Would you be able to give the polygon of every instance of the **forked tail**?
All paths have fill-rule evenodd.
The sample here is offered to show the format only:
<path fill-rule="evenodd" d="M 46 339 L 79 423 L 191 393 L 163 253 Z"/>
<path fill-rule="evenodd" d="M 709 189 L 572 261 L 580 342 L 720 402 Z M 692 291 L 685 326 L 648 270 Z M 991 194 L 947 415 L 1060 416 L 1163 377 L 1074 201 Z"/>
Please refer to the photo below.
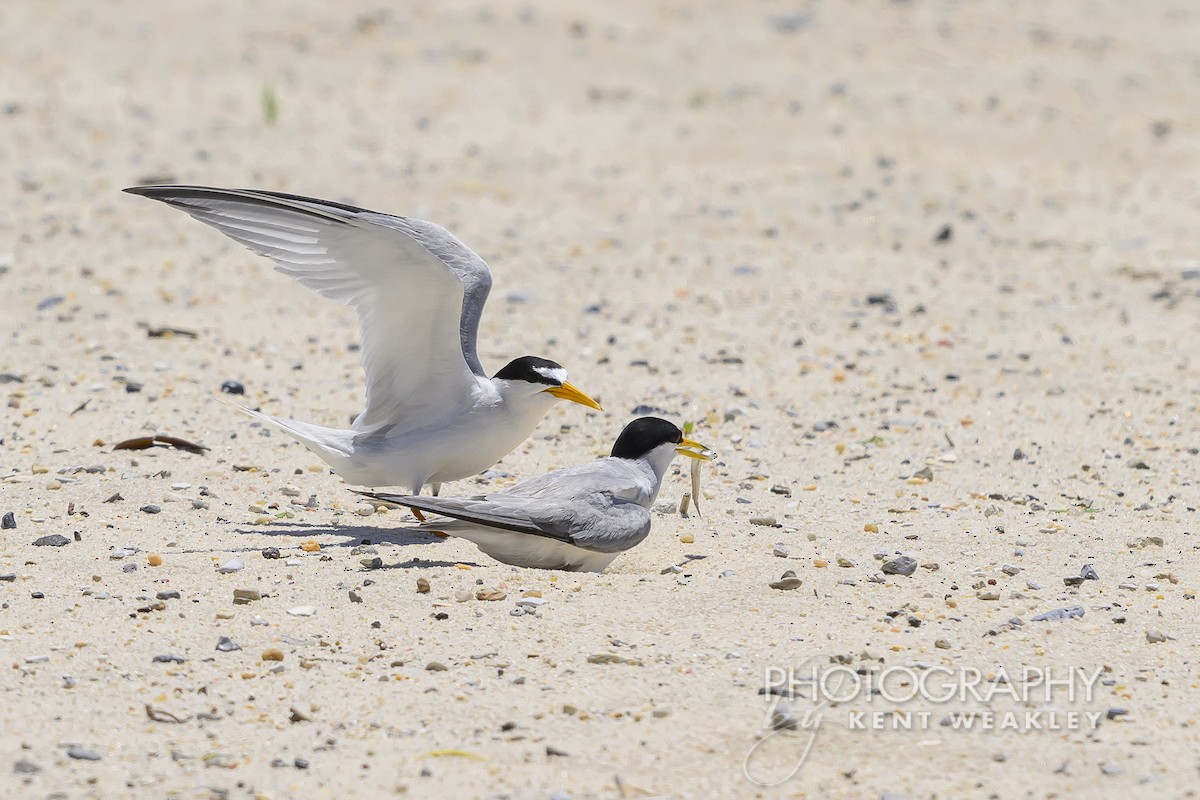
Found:
<path fill-rule="evenodd" d="M 217 397 L 224 403 L 248 415 L 282 430 L 303 444 L 310 450 L 319 456 L 336 471 L 344 469 L 353 455 L 353 431 L 334 429 L 290 419 L 270 415 L 242 406 L 223 397 Z"/>

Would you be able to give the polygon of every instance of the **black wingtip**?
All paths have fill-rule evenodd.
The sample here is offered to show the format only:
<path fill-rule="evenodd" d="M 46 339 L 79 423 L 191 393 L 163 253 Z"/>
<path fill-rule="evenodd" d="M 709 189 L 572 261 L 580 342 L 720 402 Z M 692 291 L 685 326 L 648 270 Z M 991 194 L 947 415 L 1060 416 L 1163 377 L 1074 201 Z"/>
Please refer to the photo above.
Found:
<path fill-rule="evenodd" d="M 128 187 L 122 189 L 123 192 L 139 196 L 144 196 L 158 199 L 156 196 L 169 193 L 177 193 L 183 190 L 194 188 L 182 185 L 164 184 L 147 184 Z"/>
<path fill-rule="evenodd" d="M 355 494 L 381 502 L 396 506 L 404 506 L 405 496 L 357 490 L 352 490 Z"/>

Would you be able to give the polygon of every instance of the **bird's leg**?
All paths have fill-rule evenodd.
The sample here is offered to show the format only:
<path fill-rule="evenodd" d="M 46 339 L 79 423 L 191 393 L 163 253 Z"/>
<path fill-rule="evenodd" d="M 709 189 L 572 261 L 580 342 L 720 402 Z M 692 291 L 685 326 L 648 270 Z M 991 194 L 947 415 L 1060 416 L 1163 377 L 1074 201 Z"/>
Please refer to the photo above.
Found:
<path fill-rule="evenodd" d="M 440 491 L 441 483 L 432 483 L 431 486 L 432 496 L 437 497 Z M 447 534 L 440 531 L 432 531 L 433 535 L 442 538 L 448 538 Z"/>
<path fill-rule="evenodd" d="M 418 521 L 423 523 L 427 520 L 420 509 L 410 508 L 410 510 Z M 418 486 L 413 494 L 419 497 L 422 486 Z"/>

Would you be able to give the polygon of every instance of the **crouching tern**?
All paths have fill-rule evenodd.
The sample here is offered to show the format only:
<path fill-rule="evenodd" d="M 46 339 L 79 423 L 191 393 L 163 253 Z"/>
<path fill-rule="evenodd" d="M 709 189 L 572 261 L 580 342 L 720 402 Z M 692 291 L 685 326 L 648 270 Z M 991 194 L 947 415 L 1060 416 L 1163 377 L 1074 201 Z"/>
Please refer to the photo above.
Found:
<path fill-rule="evenodd" d="M 476 341 L 481 314 L 493 280 L 487 264 L 444 228 L 429 222 L 369 211 L 344 204 L 273 192 L 173 185 L 131 187 L 124 191 L 158 200 L 185 212 L 275 262 L 277 270 L 326 297 L 354 307 L 361 323 L 362 361 L 366 379 L 366 408 L 345 431 L 242 409 L 283 430 L 317 454 L 348 483 L 370 487 L 403 486 L 416 495 L 429 483 L 436 495 L 442 482 L 466 478 L 486 470 L 527 439 L 553 404 L 560 399 L 602 410 L 594 400 L 567 381 L 567 372 L 556 362 L 532 356 L 519 357 L 488 378 L 479 360 Z"/>
<path fill-rule="evenodd" d="M 651 528 L 650 508 L 658 496 L 666 470 L 676 453 L 695 459 L 710 460 L 716 455 L 699 443 L 684 437 L 678 426 L 657 417 L 643 417 L 629 423 L 616 440 L 610 456 L 591 463 L 559 470 L 525 481 L 508 490 L 469 498 L 399 496 L 394 494 L 359 492 L 372 499 L 453 518 L 426 522 L 417 529 L 437 531 L 471 541 L 486 554 L 506 564 L 524 567 L 594 572 L 601 572 L 620 554 L 645 540 Z"/>

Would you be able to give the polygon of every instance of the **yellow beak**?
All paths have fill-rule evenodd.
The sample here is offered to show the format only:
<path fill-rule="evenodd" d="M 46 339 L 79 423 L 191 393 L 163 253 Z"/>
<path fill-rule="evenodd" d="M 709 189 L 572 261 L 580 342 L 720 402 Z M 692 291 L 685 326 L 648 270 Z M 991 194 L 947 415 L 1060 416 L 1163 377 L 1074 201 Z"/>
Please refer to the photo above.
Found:
<path fill-rule="evenodd" d="M 716 457 L 716 453 L 697 441 L 686 438 L 683 438 L 676 450 L 676 452 L 686 457 L 706 461 L 712 460 Z"/>
<path fill-rule="evenodd" d="M 564 382 L 561 386 L 545 389 L 544 391 L 559 399 L 570 401 L 596 410 L 603 411 L 602 407 L 594 400 L 569 382 Z"/>

